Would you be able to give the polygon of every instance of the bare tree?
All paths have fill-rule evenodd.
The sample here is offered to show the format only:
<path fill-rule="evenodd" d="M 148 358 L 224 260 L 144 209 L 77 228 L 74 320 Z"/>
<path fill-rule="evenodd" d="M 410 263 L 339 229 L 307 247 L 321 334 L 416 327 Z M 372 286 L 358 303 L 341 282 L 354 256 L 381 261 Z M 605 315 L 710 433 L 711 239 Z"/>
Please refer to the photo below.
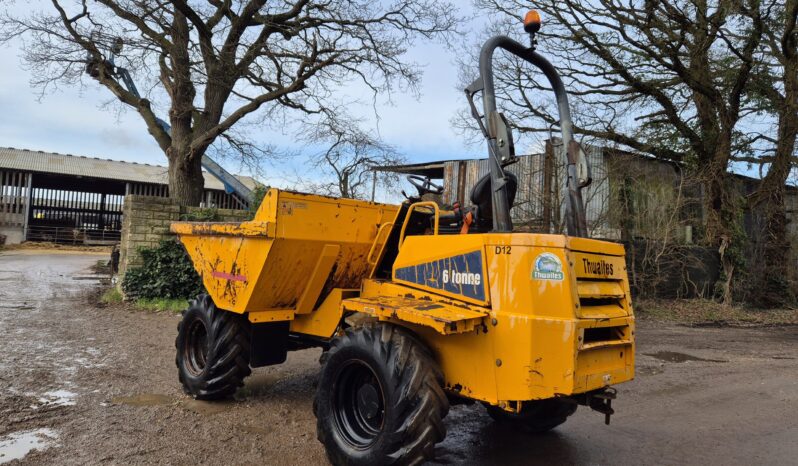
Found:
<path fill-rule="evenodd" d="M 320 121 L 307 127 L 307 134 L 305 138 L 309 144 L 325 147 L 322 151 L 312 157 L 316 179 L 304 179 L 300 184 L 306 189 L 321 194 L 356 199 L 370 198 L 373 183 L 379 183 L 382 188 L 396 186 L 399 180 L 396 174 L 375 169 L 382 167 L 405 163 L 404 157 L 391 146 L 381 141 L 377 135 L 363 130 L 360 126 L 360 121 L 345 116 L 344 112 L 331 112 Z"/>
<path fill-rule="evenodd" d="M 695 223 L 694 208 L 701 201 L 696 197 L 700 190 L 700 183 L 674 163 L 653 160 L 634 154 L 609 149 L 605 152 L 608 176 L 611 180 L 607 216 L 610 224 L 618 227 L 625 243 L 630 264 L 629 275 L 630 285 L 640 297 L 670 296 L 675 297 L 711 297 L 714 284 L 704 278 L 712 276 L 713 264 L 704 262 L 707 251 L 692 244 L 692 227 Z"/>
<path fill-rule="evenodd" d="M 762 40 L 765 16 L 768 12 L 758 0 L 727 1 L 693 0 L 540 0 L 534 5 L 541 10 L 547 24 L 541 32 L 541 48 L 561 70 L 576 107 L 576 131 L 584 135 L 609 141 L 665 159 L 684 162 L 699 174 L 704 183 L 705 239 L 723 253 L 739 245 L 736 225 L 739 202 L 728 188 L 728 165 L 738 140 L 738 124 L 745 115 L 744 99 Z M 519 60 L 502 58 L 498 66 L 496 88 L 511 120 L 523 131 L 529 133 L 548 133 L 557 122 L 548 84 Z M 526 5 L 521 1 L 477 0 L 477 5 L 485 11 L 499 14 L 500 21 L 491 26 L 493 31 L 511 30 L 506 24 L 513 21 L 513 32 Z M 730 254 L 724 261 L 725 276 L 722 293 L 725 300 L 730 300 L 730 285 L 736 263 Z M 527 124 L 529 115 L 538 117 L 537 124 Z"/>
<path fill-rule="evenodd" d="M 252 153 L 254 147 L 233 137 L 232 128 L 257 112 L 266 123 L 279 117 L 286 108 L 313 115 L 323 110 L 339 89 L 357 78 L 375 92 L 389 91 L 398 85 L 414 88 L 419 79 L 419 68 L 403 59 L 407 48 L 417 38 L 433 39 L 449 33 L 456 25 L 455 10 L 449 3 L 426 0 L 379 2 L 360 0 L 210 0 L 206 1 L 164 0 L 52 0 L 53 13 L 33 13 L 25 15 L 5 15 L 0 22 L 0 41 L 25 35 L 25 61 L 33 72 L 33 84 L 40 87 L 83 82 L 87 60 L 96 79 L 125 105 L 135 110 L 143 119 L 150 133 L 168 158 L 170 195 L 185 204 L 198 205 L 202 198 L 201 157 L 218 138 L 227 138 L 232 147 Z M 133 78 L 147 81 L 143 98 L 132 93 L 107 55 L 124 43 L 124 55 L 115 61 L 131 71 Z M 164 128 L 155 113 L 159 106 L 167 108 L 171 133 Z"/>

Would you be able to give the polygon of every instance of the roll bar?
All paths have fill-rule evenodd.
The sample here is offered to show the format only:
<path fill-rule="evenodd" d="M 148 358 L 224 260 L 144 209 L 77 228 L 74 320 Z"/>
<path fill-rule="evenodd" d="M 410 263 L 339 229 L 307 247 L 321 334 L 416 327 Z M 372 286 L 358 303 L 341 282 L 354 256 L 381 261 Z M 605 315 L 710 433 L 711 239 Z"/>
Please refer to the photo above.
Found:
<path fill-rule="evenodd" d="M 503 49 L 534 65 L 544 73 L 552 87 L 557 101 L 564 154 L 567 161 L 567 177 L 566 184 L 568 195 L 566 206 L 567 230 L 570 236 L 587 237 L 586 217 L 580 189 L 590 183 L 589 174 L 579 180 L 577 172 L 577 164 L 584 155 L 573 137 L 573 128 L 567 94 L 563 83 L 558 73 L 548 60 L 535 51 L 534 32 L 530 32 L 531 40 L 531 47 L 525 47 L 506 36 L 501 35 L 490 38 L 483 46 L 480 53 L 479 64 L 480 77 L 465 89 L 471 108 L 472 115 L 478 120 L 479 126 L 487 140 L 492 192 L 493 216 L 494 231 L 509 232 L 513 229 L 506 187 L 507 180 L 502 166 L 513 162 L 513 155 L 502 154 L 500 145 L 503 117 L 497 112 L 493 72 L 493 53 L 498 48 Z M 487 129 L 473 102 L 474 95 L 482 90 L 484 117 L 487 123 Z M 586 173 L 590 172 L 585 165 Z"/>

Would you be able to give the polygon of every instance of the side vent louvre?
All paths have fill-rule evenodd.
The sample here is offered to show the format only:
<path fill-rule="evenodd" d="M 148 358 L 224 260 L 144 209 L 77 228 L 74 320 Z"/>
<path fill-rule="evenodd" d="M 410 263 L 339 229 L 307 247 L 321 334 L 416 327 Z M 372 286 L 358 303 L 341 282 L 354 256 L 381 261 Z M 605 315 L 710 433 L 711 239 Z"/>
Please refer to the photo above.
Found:
<path fill-rule="evenodd" d="M 631 333 L 629 325 L 622 325 L 620 326 L 597 327 L 591 328 L 585 328 L 583 332 L 580 347 L 583 350 L 602 347 L 631 344 Z"/>
<path fill-rule="evenodd" d="M 620 327 L 609 327 L 591 328 L 585 329 L 583 341 L 586 344 L 599 342 L 624 340 L 624 330 L 625 326 Z"/>
<path fill-rule="evenodd" d="M 578 279 L 577 284 L 579 299 L 579 304 L 578 315 L 583 318 L 606 318 L 619 317 L 628 315 L 628 311 L 626 307 L 626 296 L 621 281 L 617 280 L 600 280 Z"/>
<path fill-rule="evenodd" d="M 582 307 L 601 306 L 609 306 L 614 305 L 622 308 L 621 298 L 604 298 L 582 297 L 580 295 L 580 304 Z"/>

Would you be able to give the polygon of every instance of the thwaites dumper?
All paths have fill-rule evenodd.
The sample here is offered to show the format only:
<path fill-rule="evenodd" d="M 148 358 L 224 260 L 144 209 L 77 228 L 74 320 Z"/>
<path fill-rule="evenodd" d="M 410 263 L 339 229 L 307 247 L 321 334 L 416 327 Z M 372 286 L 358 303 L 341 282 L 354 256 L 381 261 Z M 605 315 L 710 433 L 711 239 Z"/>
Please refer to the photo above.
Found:
<path fill-rule="evenodd" d="M 411 177 L 419 193 L 399 206 L 270 190 L 252 221 L 240 223 L 176 223 L 171 227 L 184 244 L 207 290 L 183 315 L 176 342 L 179 377 L 186 392 L 201 400 L 231 396 L 254 367 L 283 363 L 289 350 L 323 347 L 321 373 L 314 405 L 318 436 L 334 464 L 414 464 L 430 458 L 445 434 L 443 421 L 451 403 L 481 402 L 493 418 L 538 433 L 563 423 L 582 404 L 610 417 L 615 392 L 610 385 L 632 380 L 634 367 L 634 324 L 622 245 L 588 239 L 580 190 L 591 181 L 583 153 L 573 140 L 567 97 L 555 69 L 533 49 L 540 18 L 532 11 L 524 22 L 533 44 L 527 48 L 504 36 L 491 38 L 482 48 L 479 79 L 466 89 L 467 98 L 489 144 L 490 172 L 471 192 L 473 207 L 442 211 L 436 203 L 421 200 L 424 194 L 442 192 L 431 180 Z M 558 100 L 564 155 L 568 162 L 566 207 L 568 235 L 513 233 L 510 212 L 518 180 L 502 169 L 514 160 L 511 134 L 502 115 L 496 111 L 491 64 L 494 49 L 501 48 L 537 66 L 548 78 Z M 472 97 L 482 92 L 484 117 L 476 110 Z"/>

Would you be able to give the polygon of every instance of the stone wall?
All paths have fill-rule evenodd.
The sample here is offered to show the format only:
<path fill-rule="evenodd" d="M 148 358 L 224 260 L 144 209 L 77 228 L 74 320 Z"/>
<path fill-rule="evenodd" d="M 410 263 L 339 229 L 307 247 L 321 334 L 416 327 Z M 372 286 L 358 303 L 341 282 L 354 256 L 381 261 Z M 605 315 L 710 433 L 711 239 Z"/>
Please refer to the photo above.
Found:
<path fill-rule="evenodd" d="M 137 195 L 129 195 L 125 197 L 123 208 L 123 221 L 121 234 L 119 276 L 123 276 L 128 267 L 142 265 L 137 249 L 154 247 L 163 239 L 173 236 L 169 231 L 170 224 L 184 219 L 192 213 L 202 209 L 195 207 L 187 207 L 178 205 L 170 199 Z M 248 211 L 221 209 L 216 209 L 218 217 L 217 221 L 226 222 L 239 222 L 247 219 Z"/>
<path fill-rule="evenodd" d="M 24 228 L 21 226 L 8 226 L 0 225 L 0 235 L 5 237 L 4 244 L 9 245 L 18 244 L 24 241 Z"/>

